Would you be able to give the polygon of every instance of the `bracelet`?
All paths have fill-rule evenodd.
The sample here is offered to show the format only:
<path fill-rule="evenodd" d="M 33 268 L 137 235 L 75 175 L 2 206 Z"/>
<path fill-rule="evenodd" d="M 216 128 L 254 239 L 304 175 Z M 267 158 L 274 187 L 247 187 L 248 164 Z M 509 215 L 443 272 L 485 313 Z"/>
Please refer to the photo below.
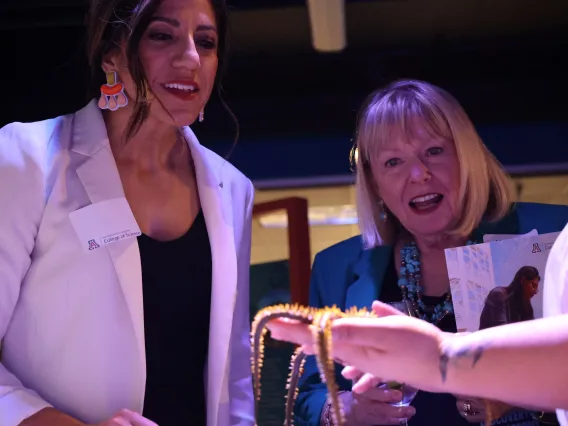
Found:
<path fill-rule="evenodd" d="M 322 415 L 324 426 L 334 426 L 334 423 L 332 419 L 332 415 L 331 408 L 332 406 L 330 402 L 326 402 L 326 403 L 324 407 L 323 417 Z M 346 392 L 347 391 L 342 391 L 338 392 L 338 397 L 342 394 Z"/>
<path fill-rule="evenodd" d="M 324 426 L 332 426 L 331 417 L 331 403 L 327 402 L 326 403 L 324 409 L 323 420 L 324 418 Z"/>

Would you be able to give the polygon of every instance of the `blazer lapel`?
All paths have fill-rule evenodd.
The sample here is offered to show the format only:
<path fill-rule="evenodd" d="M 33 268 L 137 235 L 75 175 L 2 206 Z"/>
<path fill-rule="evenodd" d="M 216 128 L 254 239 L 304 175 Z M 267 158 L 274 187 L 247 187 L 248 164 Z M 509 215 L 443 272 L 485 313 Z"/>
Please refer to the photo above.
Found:
<path fill-rule="evenodd" d="M 382 283 L 391 255 L 392 250 L 390 246 L 379 246 L 369 250 L 362 250 L 361 255 L 354 267 L 354 272 L 355 280 L 347 290 L 346 297 L 346 309 L 353 307 L 371 309 L 372 302 L 380 297 L 380 292 L 382 288 Z"/>
<path fill-rule="evenodd" d="M 78 162 L 77 173 L 92 204 L 110 199 L 125 197 L 121 181 L 115 161 L 111 151 L 102 115 L 93 101 L 75 115 L 72 151 L 78 155 Z M 142 281 L 141 265 L 139 250 L 136 238 L 129 238 L 106 246 L 107 251 L 114 265 L 126 302 L 132 322 L 140 358 L 141 375 L 145 378 L 146 370 L 144 328 Z M 144 387 L 140 398 L 141 404 L 144 397 Z"/>
<path fill-rule="evenodd" d="M 210 152 L 200 145 L 194 133 L 187 126 L 184 130 L 184 135 L 189 145 L 194 163 L 200 199 L 210 240 L 212 255 L 212 291 L 207 376 L 207 387 L 208 425 L 212 426 L 217 425 L 218 411 L 219 404 L 225 402 L 228 397 L 227 381 L 229 364 L 228 360 L 234 308 L 236 300 L 237 282 L 237 260 L 234 235 L 233 214 L 233 209 L 229 184 L 224 186 L 222 180 L 223 160 L 219 161 Z"/>

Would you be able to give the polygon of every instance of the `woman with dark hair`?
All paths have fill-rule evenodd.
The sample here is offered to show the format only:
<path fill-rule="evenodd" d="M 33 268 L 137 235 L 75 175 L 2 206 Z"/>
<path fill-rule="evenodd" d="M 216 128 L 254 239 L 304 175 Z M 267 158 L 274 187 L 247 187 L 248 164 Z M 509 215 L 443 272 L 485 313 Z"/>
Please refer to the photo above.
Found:
<path fill-rule="evenodd" d="M 0 130 L 0 308 L 0 426 L 151 425 L 169 426 L 183 423 L 207 426 L 252 425 L 254 421 L 250 364 L 248 288 L 251 221 L 254 191 L 250 181 L 224 159 L 202 146 L 188 126 L 204 118 L 204 109 L 218 80 L 225 53 L 226 15 L 224 2 L 213 0 L 92 0 L 89 11 L 87 53 L 99 90 L 96 98 L 78 112 L 35 123 L 11 123 Z"/>
<path fill-rule="evenodd" d="M 486 299 L 480 318 L 479 330 L 505 324 L 535 319 L 531 303 L 531 299 L 538 293 L 538 288 L 540 281 L 540 275 L 538 270 L 532 266 L 522 266 L 516 273 L 512 282 L 506 287 L 497 287 L 491 290 Z"/>

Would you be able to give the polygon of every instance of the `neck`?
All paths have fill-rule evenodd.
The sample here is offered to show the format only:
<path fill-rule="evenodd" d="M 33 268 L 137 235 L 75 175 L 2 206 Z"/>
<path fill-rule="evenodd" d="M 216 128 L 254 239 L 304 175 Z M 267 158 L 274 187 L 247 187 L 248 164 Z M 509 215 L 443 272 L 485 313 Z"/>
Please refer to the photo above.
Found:
<path fill-rule="evenodd" d="M 419 236 L 413 235 L 413 237 L 419 250 L 422 255 L 426 255 L 433 252 L 437 252 L 442 251 L 448 248 L 463 246 L 467 244 L 467 238 L 463 237 L 437 236 Z"/>
<path fill-rule="evenodd" d="M 117 163 L 129 164 L 142 169 L 150 171 L 169 167 L 176 153 L 183 152 L 184 142 L 179 137 L 179 130 L 175 127 L 148 117 L 133 136 L 127 140 L 126 139 L 131 113 L 130 108 L 124 108 L 113 112 L 106 111 L 103 113 L 112 152 Z"/>

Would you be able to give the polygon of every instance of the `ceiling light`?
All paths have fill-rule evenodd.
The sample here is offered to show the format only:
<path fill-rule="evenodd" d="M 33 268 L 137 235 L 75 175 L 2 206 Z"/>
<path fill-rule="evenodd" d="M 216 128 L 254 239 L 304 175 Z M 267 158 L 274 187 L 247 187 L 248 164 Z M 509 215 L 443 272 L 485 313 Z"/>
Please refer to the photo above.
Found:
<path fill-rule="evenodd" d="M 308 9 L 312 39 L 312 44 L 316 50 L 324 52 L 338 52 L 343 50 L 346 46 L 345 2 L 345 0 L 307 0 Z"/>

